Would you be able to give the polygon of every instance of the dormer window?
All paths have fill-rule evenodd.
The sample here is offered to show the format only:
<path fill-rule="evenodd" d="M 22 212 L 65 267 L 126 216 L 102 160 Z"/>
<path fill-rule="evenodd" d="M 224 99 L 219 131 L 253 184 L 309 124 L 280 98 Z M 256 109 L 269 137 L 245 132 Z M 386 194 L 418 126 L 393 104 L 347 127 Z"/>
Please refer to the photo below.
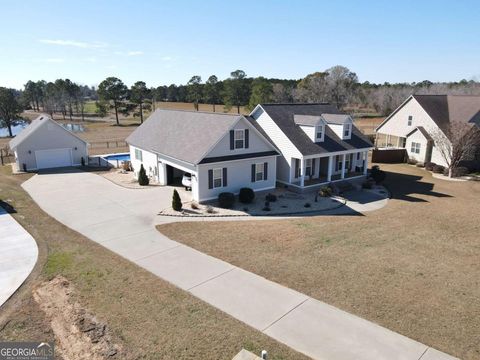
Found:
<path fill-rule="evenodd" d="M 245 148 L 245 131 L 243 130 L 235 130 L 235 149 L 241 149 Z"/>
<path fill-rule="evenodd" d="M 349 123 L 346 123 L 344 126 L 344 138 L 349 138 L 351 135 L 351 126 L 353 126 Z"/>
<path fill-rule="evenodd" d="M 323 141 L 324 130 L 324 126 L 323 125 L 319 125 L 317 126 L 316 127 L 316 141 Z"/>
<path fill-rule="evenodd" d="M 413 116 L 409 115 L 411 116 L 408 116 L 408 120 L 407 124 L 408 126 L 412 126 Z"/>

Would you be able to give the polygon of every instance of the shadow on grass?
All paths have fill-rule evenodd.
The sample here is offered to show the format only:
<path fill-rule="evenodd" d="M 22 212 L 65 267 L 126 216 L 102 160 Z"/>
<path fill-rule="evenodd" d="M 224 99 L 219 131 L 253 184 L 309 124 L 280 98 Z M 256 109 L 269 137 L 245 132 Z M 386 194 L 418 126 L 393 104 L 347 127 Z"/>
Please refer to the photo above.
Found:
<path fill-rule="evenodd" d="M 10 214 L 17 213 L 16 209 L 13 206 L 6 202 L 2 200 L 0 200 L 0 208 L 2 208 L 4 209 L 6 213 Z M 2 213 L 0 210 L 0 215 L 2 215 Z"/>

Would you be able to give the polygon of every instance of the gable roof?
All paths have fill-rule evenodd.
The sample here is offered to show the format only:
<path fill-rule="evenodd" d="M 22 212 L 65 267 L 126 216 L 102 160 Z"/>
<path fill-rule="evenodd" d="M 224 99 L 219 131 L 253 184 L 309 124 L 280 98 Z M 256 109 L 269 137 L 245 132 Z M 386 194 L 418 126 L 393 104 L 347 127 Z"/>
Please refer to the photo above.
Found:
<path fill-rule="evenodd" d="M 227 133 L 241 118 L 245 119 L 244 115 L 177 110 L 158 109 L 139 127 L 126 139 L 127 143 L 145 150 L 165 155 L 192 164 L 199 164 L 207 154 Z"/>
<path fill-rule="evenodd" d="M 322 117 L 319 115 L 306 115 L 294 114 L 294 120 L 295 124 L 299 125 L 314 126 L 318 125 L 322 121 Z"/>
<path fill-rule="evenodd" d="M 440 129 L 445 133 L 449 124 L 450 123 L 456 121 L 473 123 L 480 127 L 480 96 L 472 95 L 417 95 L 415 94 L 410 96 L 377 127 L 376 130 L 377 131 L 412 98 L 416 100 Z"/>
<path fill-rule="evenodd" d="M 351 139 L 347 140 L 343 140 L 339 137 L 327 126 L 325 130 L 324 141 L 315 143 L 307 135 L 294 121 L 294 115 L 301 115 L 320 116 L 323 114 L 332 114 L 344 116 L 349 116 L 340 111 L 334 106 L 328 103 L 317 103 L 299 104 L 293 103 L 291 104 L 259 104 L 264 110 L 277 125 L 299 151 L 304 155 L 313 155 L 321 153 L 336 152 L 373 147 L 373 145 L 365 135 L 363 135 L 354 125 L 352 130 Z"/>
<path fill-rule="evenodd" d="M 433 141 L 432 137 L 430 135 L 425 129 L 425 128 L 421 126 L 418 126 L 416 127 L 406 135 L 407 138 L 412 134 L 418 130 L 427 140 Z"/>
<path fill-rule="evenodd" d="M 330 114 L 324 113 L 326 114 L 322 114 L 322 116 L 328 124 L 332 124 L 343 125 L 346 121 L 350 119 L 350 116 L 347 114 Z"/>
<path fill-rule="evenodd" d="M 85 141 L 66 128 L 52 119 L 48 114 L 42 114 L 36 118 L 36 119 L 32 120 L 30 124 L 26 127 L 9 142 L 9 146 L 12 150 L 16 148 L 30 136 L 35 133 L 37 129 L 47 122 L 50 122 L 58 126 L 70 135 L 80 140 L 86 144 L 89 144 Z"/>

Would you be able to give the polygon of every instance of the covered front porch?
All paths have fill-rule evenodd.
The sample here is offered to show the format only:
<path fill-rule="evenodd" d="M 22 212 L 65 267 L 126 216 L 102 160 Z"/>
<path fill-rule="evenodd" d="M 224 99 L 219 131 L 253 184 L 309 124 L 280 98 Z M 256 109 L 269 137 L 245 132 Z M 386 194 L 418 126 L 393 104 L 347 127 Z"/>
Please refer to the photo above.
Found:
<path fill-rule="evenodd" d="M 302 158 L 291 158 L 290 184 L 301 188 L 313 186 L 363 176 L 367 175 L 368 161 L 368 150 L 355 151 L 333 154 L 323 155 L 316 155 L 306 156 Z"/>

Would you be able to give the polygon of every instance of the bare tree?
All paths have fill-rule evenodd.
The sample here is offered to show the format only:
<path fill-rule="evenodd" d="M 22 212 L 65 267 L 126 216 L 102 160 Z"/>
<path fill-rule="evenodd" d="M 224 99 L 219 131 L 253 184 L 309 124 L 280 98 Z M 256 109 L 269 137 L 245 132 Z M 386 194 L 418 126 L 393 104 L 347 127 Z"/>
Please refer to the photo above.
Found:
<path fill-rule="evenodd" d="M 438 128 L 431 133 L 432 138 L 436 146 L 446 163 L 448 168 L 449 177 L 452 177 L 454 171 L 459 165 L 462 160 L 468 160 L 473 158 L 480 145 L 480 129 L 474 124 L 458 121 L 451 121 L 443 131 Z"/>

